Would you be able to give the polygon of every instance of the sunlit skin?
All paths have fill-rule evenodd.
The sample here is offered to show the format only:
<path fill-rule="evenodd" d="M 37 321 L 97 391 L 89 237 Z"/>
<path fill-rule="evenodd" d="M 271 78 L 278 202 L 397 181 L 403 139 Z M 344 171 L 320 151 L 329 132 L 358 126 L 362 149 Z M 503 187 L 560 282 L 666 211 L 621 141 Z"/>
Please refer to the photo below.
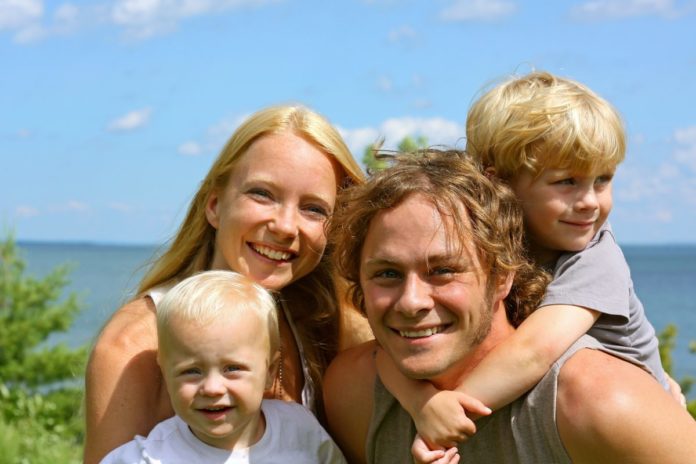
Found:
<path fill-rule="evenodd" d="M 612 208 L 612 181 L 615 170 L 609 170 L 593 175 L 577 175 L 566 169 L 556 169 L 546 168 L 536 175 L 527 170 L 523 170 L 511 180 L 510 184 L 520 201 L 524 212 L 526 229 L 531 251 L 537 263 L 543 265 L 552 265 L 563 252 L 575 252 L 583 250 L 605 222 Z"/>
<path fill-rule="evenodd" d="M 508 288 L 488 290 L 486 277 L 475 253 L 471 253 L 471 245 L 467 244 L 460 253 L 457 249 L 459 244 L 453 240 L 447 241 L 446 225 L 433 205 L 421 195 L 412 195 L 393 209 L 380 211 L 371 222 L 361 253 L 360 283 L 365 295 L 367 315 L 376 338 L 404 374 L 413 379 L 428 378 L 442 389 L 451 386 L 464 371 L 455 366 L 475 365 L 475 357 L 482 357 L 486 350 L 478 345 L 490 331 L 494 301 L 500 301 L 506 294 Z M 496 337 L 488 337 L 493 345 Z"/>
<path fill-rule="evenodd" d="M 211 195 L 207 203 L 206 214 L 209 222 L 217 231 L 212 269 L 230 269 L 248 276 L 268 289 L 278 290 L 306 275 L 317 266 L 326 245 L 324 223 L 333 211 L 341 172 L 339 165 L 326 154 L 302 138 L 290 132 L 266 135 L 256 140 L 237 162 L 224 189 Z"/>
<path fill-rule="evenodd" d="M 265 429 L 265 423 L 260 408 L 264 391 L 272 377 L 272 366 L 267 328 L 256 314 L 248 313 L 240 315 L 224 315 L 213 322 L 199 323 L 185 320 L 178 316 L 173 316 L 160 343 L 159 360 L 174 410 L 189 426 L 191 430 L 201 441 L 215 447 L 230 450 L 250 447 L 260 439 Z"/>

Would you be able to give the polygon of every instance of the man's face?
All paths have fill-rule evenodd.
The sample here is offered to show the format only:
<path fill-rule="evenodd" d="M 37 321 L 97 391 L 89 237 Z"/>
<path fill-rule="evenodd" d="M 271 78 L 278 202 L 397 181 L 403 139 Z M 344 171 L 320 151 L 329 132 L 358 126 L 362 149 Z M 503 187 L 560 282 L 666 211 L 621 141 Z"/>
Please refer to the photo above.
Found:
<path fill-rule="evenodd" d="M 430 202 L 420 195 L 411 195 L 395 208 L 381 211 L 371 222 L 362 249 L 360 261 L 360 284 L 364 293 L 366 312 L 375 337 L 405 375 L 417 379 L 428 378 L 432 380 L 441 375 L 458 375 L 449 368 L 465 364 L 474 350 L 491 330 L 492 301 L 500 296 L 487 293 L 487 281 L 476 254 L 469 243 L 462 244 L 448 238 L 447 230 L 449 226 Z"/>

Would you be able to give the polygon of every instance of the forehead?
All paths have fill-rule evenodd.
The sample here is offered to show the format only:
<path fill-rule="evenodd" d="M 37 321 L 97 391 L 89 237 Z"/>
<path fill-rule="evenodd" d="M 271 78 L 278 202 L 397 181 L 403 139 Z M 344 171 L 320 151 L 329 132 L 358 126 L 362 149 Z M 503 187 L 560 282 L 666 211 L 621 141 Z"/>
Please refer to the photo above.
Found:
<path fill-rule="evenodd" d="M 171 315 L 167 325 L 160 337 L 161 345 L 168 351 L 173 351 L 212 353 L 211 347 L 232 351 L 242 349 L 261 350 L 267 351 L 270 342 L 267 328 L 260 315 L 253 311 L 245 311 L 240 314 L 234 314 L 231 310 L 229 314 L 221 313 L 209 318 L 204 318 L 199 320 L 179 315 Z"/>
<path fill-rule="evenodd" d="M 302 177 L 309 177 L 315 180 L 331 180 L 337 184 L 343 175 L 343 168 L 334 156 L 329 155 L 314 143 L 290 131 L 265 134 L 254 140 L 245 151 L 240 154 L 233 169 L 233 175 L 245 177 L 250 174 L 263 175 L 278 171 L 288 175 L 295 175 Z"/>
<path fill-rule="evenodd" d="M 361 254 L 362 262 L 378 260 L 395 261 L 445 260 L 470 255 L 471 245 L 464 237 L 470 237 L 469 230 L 465 234 L 457 233 L 451 217 L 443 216 L 433 202 L 421 195 L 416 194 L 408 197 L 392 209 L 379 211 L 370 223 Z M 468 224 L 468 217 L 462 209 L 463 221 Z"/>

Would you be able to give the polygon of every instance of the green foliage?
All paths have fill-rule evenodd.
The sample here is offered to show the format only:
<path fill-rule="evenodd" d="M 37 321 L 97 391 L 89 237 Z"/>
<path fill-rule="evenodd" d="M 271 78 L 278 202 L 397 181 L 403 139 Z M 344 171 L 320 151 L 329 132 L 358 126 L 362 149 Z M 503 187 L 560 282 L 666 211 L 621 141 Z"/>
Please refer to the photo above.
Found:
<path fill-rule="evenodd" d="M 87 354 L 87 347 L 72 349 L 62 344 L 56 345 L 46 342 L 53 333 L 66 331 L 79 311 L 76 295 L 72 294 L 61 301 L 62 290 L 68 282 L 68 267 L 59 267 L 41 279 L 25 275 L 25 263 L 20 257 L 12 236 L 0 244 L 0 450 L 0 463 L 59 462 L 79 462 L 83 426 L 80 414 L 82 390 L 77 383 L 83 373 Z"/>
<path fill-rule="evenodd" d="M 379 141 L 366 147 L 363 156 L 362 161 L 368 173 L 378 171 L 383 169 L 388 166 L 388 161 L 384 159 L 379 159 L 376 155 L 379 151 L 383 141 Z M 428 146 L 428 142 L 427 138 L 423 136 L 419 136 L 415 138 L 407 135 L 397 146 L 397 150 L 402 153 L 413 153 Z"/>
<path fill-rule="evenodd" d="M 419 136 L 415 138 L 410 136 L 406 136 L 398 145 L 398 151 L 405 153 L 413 153 L 428 146 L 428 139 L 424 136 Z"/>
<path fill-rule="evenodd" d="M 672 355 L 676 342 L 676 338 L 678 331 L 677 326 L 673 324 L 668 324 L 657 336 L 659 344 L 659 351 L 662 363 L 666 373 L 673 377 L 673 360 Z M 674 379 L 680 384 L 683 394 L 687 397 L 696 379 L 690 376 L 686 376 L 681 379 Z M 687 401 L 687 409 L 692 416 L 696 419 L 696 400 Z M 696 341 L 690 341 L 689 348 L 691 353 L 696 353 Z"/>

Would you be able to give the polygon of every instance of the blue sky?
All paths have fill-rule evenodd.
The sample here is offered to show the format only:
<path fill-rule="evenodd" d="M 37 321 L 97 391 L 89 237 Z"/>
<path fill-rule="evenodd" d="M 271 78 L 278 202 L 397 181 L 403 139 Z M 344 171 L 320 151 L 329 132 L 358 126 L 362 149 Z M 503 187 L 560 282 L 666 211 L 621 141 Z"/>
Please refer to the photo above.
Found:
<path fill-rule="evenodd" d="M 366 145 L 382 135 L 391 148 L 406 134 L 425 135 L 432 144 L 462 144 L 466 111 L 483 87 L 512 73 L 541 69 L 579 80 L 612 102 L 625 118 L 629 140 L 628 157 L 617 172 L 612 222 L 621 243 L 696 243 L 696 23 L 695 1 L 639 0 L 516 1 L 512 0 L 315 0 L 98 0 L 92 1 L 0 0 L 0 224 L 23 240 L 60 240 L 123 243 L 161 243 L 173 234 L 194 191 L 228 136 L 245 116 L 269 104 L 300 102 L 318 110 L 339 127 L 358 159 Z"/>

